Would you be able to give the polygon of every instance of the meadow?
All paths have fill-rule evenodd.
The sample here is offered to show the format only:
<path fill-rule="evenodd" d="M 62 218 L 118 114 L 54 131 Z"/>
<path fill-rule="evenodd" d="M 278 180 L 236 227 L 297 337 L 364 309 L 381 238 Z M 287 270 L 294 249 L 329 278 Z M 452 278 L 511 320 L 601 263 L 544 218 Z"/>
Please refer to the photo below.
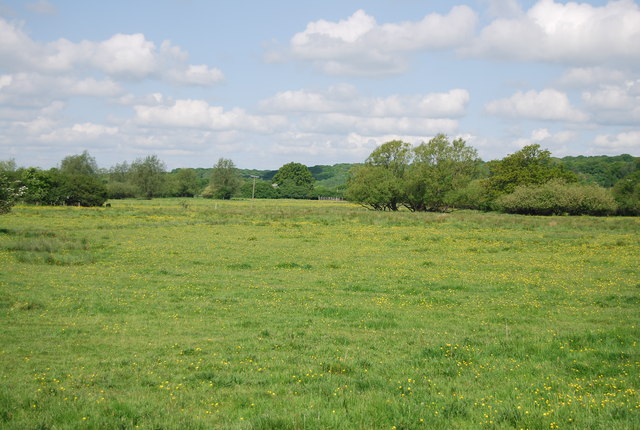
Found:
<path fill-rule="evenodd" d="M 113 201 L 110 208 L 17 206 L 0 220 L 0 426 L 9 429 L 397 429 L 568 429 L 640 429 L 640 267 L 640 218 L 536 217 L 459 211 L 450 214 L 373 212 L 349 203 L 297 201 L 230 201 L 158 199 Z"/>

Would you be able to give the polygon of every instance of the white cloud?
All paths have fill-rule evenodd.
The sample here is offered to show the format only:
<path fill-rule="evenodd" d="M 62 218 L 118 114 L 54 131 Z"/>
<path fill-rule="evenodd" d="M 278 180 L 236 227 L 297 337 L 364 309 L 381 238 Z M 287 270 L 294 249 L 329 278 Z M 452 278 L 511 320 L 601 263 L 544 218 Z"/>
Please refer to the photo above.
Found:
<path fill-rule="evenodd" d="M 190 65 L 185 69 L 170 70 L 167 74 L 168 77 L 172 82 L 185 85 L 195 85 L 208 86 L 220 82 L 224 79 L 224 75 L 218 68 L 210 68 L 205 65 Z"/>
<path fill-rule="evenodd" d="M 165 40 L 161 44 L 159 49 L 153 41 L 147 40 L 144 34 L 116 34 L 108 39 L 98 42 L 89 41 L 73 42 L 66 39 L 60 39 L 47 43 L 34 42 L 24 31 L 21 24 L 13 23 L 0 17 L 0 69 L 22 72 L 36 72 L 46 74 L 71 72 L 80 70 L 89 71 L 94 70 L 119 79 L 137 79 L 156 78 L 182 85 L 196 85 L 207 86 L 221 81 L 224 77 L 220 70 L 204 65 L 188 65 L 188 54 L 180 48 Z"/>
<path fill-rule="evenodd" d="M 592 111 L 597 122 L 603 124 L 637 124 L 640 120 L 640 80 L 630 80 L 618 85 L 602 85 L 596 89 L 582 93 L 582 97 L 587 108 Z"/>
<path fill-rule="evenodd" d="M 47 142 L 83 142 L 100 139 L 106 136 L 115 136 L 118 132 L 118 127 L 110 127 L 98 124 L 90 123 L 83 123 L 81 124 L 74 124 L 73 126 L 65 128 L 59 128 L 49 133 L 39 136 L 39 140 Z"/>
<path fill-rule="evenodd" d="M 492 101 L 486 105 L 487 112 L 494 115 L 506 117 L 527 119 L 578 122 L 586 121 L 588 118 L 586 114 L 575 108 L 571 104 L 566 94 L 553 89 L 546 89 L 539 92 L 532 90 L 525 93 L 519 91 L 509 98 Z"/>
<path fill-rule="evenodd" d="M 631 152 L 637 155 L 640 150 L 640 130 L 634 130 L 626 132 L 622 132 L 616 135 L 598 135 L 593 142 L 596 151 L 604 151 L 608 154 L 618 154 L 622 152 Z"/>
<path fill-rule="evenodd" d="M 215 130 L 242 130 L 260 133 L 271 133 L 285 126 L 287 122 L 285 117 L 274 115 L 259 116 L 247 114 L 243 109 L 235 108 L 225 111 L 222 107 L 210 105 L 203 100 L 178 100 L 171 106 L 152 106 L 138 105 L 134 106 L 136 114 L 135 122 L 143 126 L 162 127 L 178 127 Z"/>
<path fill-rule="evenodd" d="M 158 61 L 155 44 L 147 40 L 143 34 L 117 34 L 106 40 L 92 46 L 91 61 L 96 67 L 110 75 L 137 78 L 147 77 L 155 72 L 158 66 Z"/>
<path fill-rule="evenodd" d="M 576 139 L 577 135 L 574 131 L 565 130 L 555 133 L 551 133 L 547 128 L 540 128 L 532 131 L 529 138 L 519 138 L 514 141 L 514 145 L 520 148 L 534 144 L 539 144 L 546 147 L 551 147 L 554 153 L 562 152 L 566 152 L 566 148 L 560 146 L 571 142 L 571 141 Z"/>
<path fill-rule="evenodd" d="M 358 10 L 348 19 L 337 22 L 321 20 L 309 23 L 304 31 L 293 36 L 290 42 L 290 51 L 293 58 L 310 62 L 324 72 L 331 75 L 380 75 L 401 73 L 407 68 L 409 54 L 416 51 L 444 49 L 458 46 L 470 38 L 475 29 L 477 18 L 476 13 L 467 6 L 455 6 L 447 15 L 429 14 L 420 21 L 409 21 L 379 25 L 375 19 L 362 10 Z"/>
<path fill-rule="evenodd" d="M 365 117 L 336 113 L 330 113 L 306 117 L 299 121 L 298 127 L 306 132 L 334 134 L 335 133 L 348 133 L 352 131 L 367 136 L 372 136 L 395 133 L 425 135 L 440 133 L 450 133 L 456 131 L 458 126 L 458 120 L 444 118 L 440 119 L 405 117 Z"/>
<path fill-rule="evenodd" d="M 436 118 L 457 117 L 464 116 L 470 97 L 468 91 L 461 89 L 454 89 L 444 93 L 434 93 L 414 95 L 394 95 L 386 97 L 372 98 L 360 96 L 354 87 L 347 85 L 332 86 L 326 92 L 316 92 L 303 90 L 279 92 L 273 97 L 260 102 L 260 108 L 266 111 L 293 113 L 299 112 L 334 113 L 346 113 L 363 116 L 380 117 L 423 117 Z"/>
<path fill-rule="evenodd" d="M 0 103 L 15 106 L 22 106 L 41 107 L 49 104 L 53 101 L 77 96 L 86 97 L 112 97 L 122 93 L 122 89 L 117 83 L 110 79 L 98 80 L 91 78 L 77 78 L 69 76 L 49 76 L 36 73 L 18 73 L 0 76 Z"/>
<path fill-rule="evenodd" d="M 578 88 L 590 87 L 601 84 L 611 84 L 623 82 L 628 78 L 628 73 L 622 70 L 607 68 L 609 67 L 596 66 L 598 67 L 592 67 L 572 68 L 568 69 L 558 81 L 558 85 L 565 87 Z"/>
<path fill-rule="evenodd" d="M 354 132 L 363 135 L 371 136 L 395 133 L 423 135 L 443 132 L 448 133 L 457 130 L 458 123 L 456 119 L 465 115 L 470 96 L 467 90 L 455 89 L 445 93 L 435 93 L 412 95 L 393 95 L 385 97 L 362 97 L 353 86 L 343 84 L 331 87 L 325 91 L 313 91 L 301 90 L 280 92 L 273 97 L 262 101 L 259 106 L 263 111 L 288 114 L 294 119 L 293 124 L 299 132 L 306 133 L 333 134 Z"/>
<path fill-rule="evenodd" d="M 632 0 L 611 1 L 600 7 L 593 6 L 587 3 L 557 3 L 552 0 L 540 0 L 524 15 L 509 19 L 497 19 L 483 29 L 470 48 L 464 50 L 467 54 L 503 59 L 527 61 L 537 61 L 586 66 L 607 63 L 639 64 L 640 59 L 640 7 Z"/>

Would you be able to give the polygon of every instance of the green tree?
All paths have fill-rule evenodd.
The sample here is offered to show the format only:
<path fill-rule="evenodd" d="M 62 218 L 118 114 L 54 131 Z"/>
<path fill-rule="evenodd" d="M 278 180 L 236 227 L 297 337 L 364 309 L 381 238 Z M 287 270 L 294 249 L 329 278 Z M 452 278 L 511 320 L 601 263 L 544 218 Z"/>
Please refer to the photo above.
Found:
<path fill-rule="evenodd" d="M 277 187 L 276 189 L 278 197 L 282 198 L 307 199 L 312 197 L 313 189 L 313 184 L 315 180 L 308 167 L 300 163 L 291 162 L 284 165 L 277 171 L 272 180 Z"/>
<path fill-rule="evenodd" d="M 424 143 L 413 149 L 413 162 L 407 170 L 404 182 L 406 198 L 405 206 L 413 211 L 443 211 L 448 209 L 454 201 L 454 193 L 466 187 L 478 174 L 479 158 L 475 149 L 466 145 L 464 139 L 457 139 L 451 142 L 444 134 L 439 134 L 428 142 Z"/>
<path fill-rule="evenodd" d="M 131 180 L 138 188 L 142 196 L 148 199 L 158 196 L 163 192 L 165 181 L 166 166 L 155 154 L 142 159 L 138 159 L 131 164 Z"/>
<path fill-rule="evenodd" d="M 214 166 L 211 175 L 210 184 L 203 194 L 203 196 L 221 199 L 229 199 L 238 192 L 242 184 L 239 174 L 232 160 L 223 158 L 220 158 Z"/>
<path fill-rule="evenodd" d="M 547 150 L 542 150 L 538 144 L 526 146 L 519 151 L 500 160 L 489 162 L 490 175 L 487 184 L 490 193 L 495 197 L 513 192 L 516 187 L 523 185 L 541 185 L 553 179 L 561 179 L 567 182 L 577 182 L 576 174 L 565 169 L 551 158 L 551 153 Z"/>
<path fill-rule="evenodd" d="M 107 199 L 107 188 L 97 177 L 86 175 L 76 174 L 74 175 L 64 175 L 63 183 L 60 192 L 65 198 L 63 202 L 67 205 L 82 206 L 88 207 L 93 206 L 101 206 Z"/>
<path fill-rule="evenodd" d="M 109 169 L 108 174 L 109 178 L 109 182 L 118 182 L 125 183 L 130 181 L 130 176 L 131 166 L 125 161 L 122 163 L 116 164 Z"/>
<path fill-rule="evenodd" d="M 399 179 L 402 179 L 406 170 L 412 161 L 412 149 L 410 144 L 399 140 L 395 140 L 383 144 L 374 150 L 366 160 L 365 164 L 371 166 L 379 166 L 385 168 L 391 172 L 393 176 Z"/>
<path fill-rule="evenodd" d="M 200 183 L 194 169 L 188 168 L 178 169 L 173 178 L 175 187 L 174 195 L 178 197 L 192 197 L 199 193 L 200 189 Z"/>
<path fill-rule="evenodd" d="M 368 165 L 358 166 L 352 169 L 350 178 L 344 195 L 347 200 L 354 202 L 375 210 L 386 210 L 397 211 L 401 202 L 400 197 L 402 194 L 402 184 L 389 168 L 367 164 Z"/>
<path fill-rule="evenodd" d="M 347 199 L 361 204 L 376 210 L 388 210 L 395 211 L 406 202 L 405 174 L 409 167 L 413 156 L 410 143 L 394 140 L 381 145 L 373 151 L 362 166 L 357 167 L 352 170 L 345 194 Z"/>
<path fill-rule="evenodd" d="M 282 166 L 273 177 L 272 182 L 280 186 L 286 182 L 289 182 L 297 186 L 303 186 L 311 188 L 313 183 L 315 180 L 308 167 L 300 163 L 291 162 Z"/>
<path fill-rule="evenodd" d="M 85 150 L 82 154 L 69 156 L 65 157 L 61 162 L 60 166 L 60 170 L 63 174 L 72 175 L 81 175 L 96 176 L 98 173 L 98 167 L 95 158 L 93 157 Z"/>
<path fill-rule="evenodd" d="M 623 178 L 615 184 L 612 191 L 613 195 L 617 202 L 619 207 L 619 215 L 634 216 L 640 215 L 640 170 L 636 170 L 635 172 Z"/>

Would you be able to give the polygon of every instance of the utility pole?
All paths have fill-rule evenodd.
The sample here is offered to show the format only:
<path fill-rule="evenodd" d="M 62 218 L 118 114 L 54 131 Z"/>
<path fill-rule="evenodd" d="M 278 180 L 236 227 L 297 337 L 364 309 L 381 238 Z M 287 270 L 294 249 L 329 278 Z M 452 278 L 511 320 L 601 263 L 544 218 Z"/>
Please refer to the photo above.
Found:
<path fill-rule="evenodd" d="M 255 193 L 256 179 L 257 178 L 259 177 L 255 175 L 251 175 L 249 176 L 253 178 L 253 182 L 252 199 L 256 198 L 255 197 Z"/>

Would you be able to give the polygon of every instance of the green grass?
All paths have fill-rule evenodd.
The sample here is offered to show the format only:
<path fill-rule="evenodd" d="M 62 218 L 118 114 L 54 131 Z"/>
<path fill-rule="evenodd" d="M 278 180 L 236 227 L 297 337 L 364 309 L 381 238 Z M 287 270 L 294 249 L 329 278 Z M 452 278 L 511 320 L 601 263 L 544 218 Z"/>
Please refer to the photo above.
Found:
<path fill-rule="evenodd" d="M 0 220 L 0 428 L 299 429 L 385 429 L 514 428 L 633 429 L 640 424 L 640 356 L 637 343 L 640 333 L 640 220 L 636 218 L 530 217 L 460 212 L 450 214 L 378 213 L 345 203 L 285 201 L 219 201 L 164 199 L 149 201 L 112 201 L 113 208 L 59 208 L 19 206 Z"/>

